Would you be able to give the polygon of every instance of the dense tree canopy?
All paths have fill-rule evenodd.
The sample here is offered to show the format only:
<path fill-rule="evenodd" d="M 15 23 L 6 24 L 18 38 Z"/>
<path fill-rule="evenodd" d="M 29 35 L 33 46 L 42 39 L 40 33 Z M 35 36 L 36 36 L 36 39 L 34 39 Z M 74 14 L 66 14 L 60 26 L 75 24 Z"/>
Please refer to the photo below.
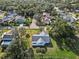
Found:
<path fill-rule="evenodd" d="M 60 0 L 0 0 L 0 9 L 4 10 L 5 12 L 5 10 L 8 11 L 14 10 L 15 12 L 21 15 L 27 17 L 25 16 L 31 16 L 32 18 L 33 14 L 37 13 L 40 13 L 44 10 L 46 10 L 51 13 L 53 10 L 54 5 L 55 6 L 59 6 L 57 7 L 63 6 L 63 2 L 64 4 L 69 5 L 67 4 L 71 5 L 69 3 L 72 1 L 70 0 L 64 0 L 66 1 Z M 64 2 L 65 2 L 66 3 L 64 3 Z M 61 4 L 62 4 L 62 5 L 61 6 Z M 72 6 L 70 6 L 70 7 L 71 7 Z M 32 14 L 31 14 L 31 13 L 32 13 Z M 29 15 L 29 14 L 30 14 L 30 15 Z"/>
<path fill-rule="evenodd" d="M 5 54 L 4 59 L 30 59 L 28 58 L 32 59 L 34 56 L 32 48 L 28 49 L 27 48 L 27 39 L 25 39 L 26 35 L 23 33 L 25 33 L 24 28 L 20 28 L 17 32 L 17 30 L 13 31 L 17 33 L 13 33 L 15 38 L 14 39 L 11 44 L 10 46 L 7 46 L 9 47 L 5 50 L 6 56 Z M 16 36 L 16 34 L 17 34 L 17 35 Z"/>
<path fill-rule="evenodd" d="M 78 38 L 79 39 L 76 35 L 75 37 L 75 31 L 74 33 L 75 29 L 72 27 L 66 22 L 59 17 L 57 17 L 59 16 L 55 17 L 55 20 L 51 22 L 51 27 L 52 27 L 49 33 L 52 38 L 53 36 L 53 38 L 56 42 L 57 43 L 59 48 L 61 49 L 65 49 L 70 50 L 77 54 L 79 54 L 77 48 L 78 50 L 79 48 L 78 49 L 79 46 L 77 43 L 79 42 Z"/>
<path fill-rule="evenodd" d="M 56 36 L 60 37 L 58 36 L 65 38 L 65 37 L 69 37 L 72 36 L 74 31 L 72 27 L 71 29 L 71 26 L 68 25 L 66 21 L 63 20 L 57 16 L 56 19 L 57 20 L 52 21 L 51 25 L 52 27 L 52 29 L 50 30 L 54 31 L 50 34 L 56 35 L 53 37 L 58 37 Z"/>

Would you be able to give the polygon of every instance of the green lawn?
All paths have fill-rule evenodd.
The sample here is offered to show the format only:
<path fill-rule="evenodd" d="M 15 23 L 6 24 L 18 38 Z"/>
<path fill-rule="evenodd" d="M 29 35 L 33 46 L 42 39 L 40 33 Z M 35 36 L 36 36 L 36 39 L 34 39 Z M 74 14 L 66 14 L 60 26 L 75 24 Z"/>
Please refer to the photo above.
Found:
<path fill-rule="evenodd" d="M 53 39 L 52 41 L 53 47 L 47 47 L 47 51 L 46 54 L 43 55 L 43 58 L 47 58 L 47 59 L 51 58 L 56 59 L 76 59 L 76 55 L 71 51 L 63 50 L 63 51 L 59 49 L 55 41 Z M 36 59 L 37 57 L 38 55 L 38 59 L 40 58 L 39 55 L 40 54 L 35 53 L 36 56 L 37 54 Z M 37 51 L 35 50 L 34 50 L 35 52 Z"/>
<path fill-rule="evenodd" d="M 47 51 L 45 55 L 44 53 L 43 56 L 44 58 L 48 58 L 49 59 L 49 58 L 58 59 L 56 58 L 61 59 L 76 59 L 77 56 L 71 51 L 64 50 L 60 50 L 57 45 L 56 43 L 57 42 L 52 39 L 53 40 L 51 40 L 53 47 L 47 47 Z M 30 35 L 30 37 L 28 41 L 29 43 L 29 47 L 32 47 L 32 43 L 31 45 L 32 41 L 32 35 L 40 32 L 40 30 L 38 29 L 27 29 L 26 32 L 28 32 Z M 33 48 L 36 59 L 39 59 L 40 57 L 38 53 L 36 53 L 36 48 Z"/>
<path fill-rule="evenodd" d="M 32 47 L 32 35 L 35 34 L 39 33 L 41 31 L 38 29 L 26 29 L 26 32 L 29 33 L 30 37 L 29 39 L 28 37 L 28 43 L 29 47 Z"/>
<path fill-rule="evenodd" d="M 51 55 L 55 57 L 62 58 L 72 59 L 76 59 L 76 57 L 74 53 L 70 51 L 64 50 L 63 51 L 59 49 L 55 41 L 53 40 L 52 39 L 53 48 L 49 49 L 47 53 L 47 55 Z"/>
<path fill-rule="evenodd" d="M 0 31 L 0 38 L 1 36 L 4 32 L 10 31 L 8 29 L 4 29 Z"/>

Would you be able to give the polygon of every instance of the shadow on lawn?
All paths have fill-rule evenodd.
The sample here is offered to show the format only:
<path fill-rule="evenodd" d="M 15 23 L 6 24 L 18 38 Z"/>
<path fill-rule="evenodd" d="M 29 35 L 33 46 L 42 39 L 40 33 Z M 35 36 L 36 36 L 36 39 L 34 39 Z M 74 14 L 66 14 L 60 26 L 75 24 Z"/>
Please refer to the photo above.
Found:
<path fill-rule="evenodd" d="M 60 38 L 56 39 L 57 44 L 60 49 L 62 50 L 66 49 L 67 51 L 71 51 L 77 55 L 79 56 L 79 37 L 78 37 L 74 35 L 72 37 L 68 37 L 63 39 Z"/>
<path fill-rule="evenodd" d="M 50 40 L 50 44 L 48 44 L 45 46 L 52 48 L 53 46 L 52 42 Z"/>

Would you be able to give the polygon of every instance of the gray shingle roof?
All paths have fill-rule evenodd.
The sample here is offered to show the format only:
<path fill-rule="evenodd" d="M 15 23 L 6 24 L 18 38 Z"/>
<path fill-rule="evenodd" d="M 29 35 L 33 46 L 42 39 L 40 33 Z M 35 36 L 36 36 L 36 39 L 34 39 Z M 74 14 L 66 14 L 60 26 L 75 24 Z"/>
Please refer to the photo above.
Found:
<path fill-rule="evenodd" d="M 41 36 L 32 36 L 32 41 L 36 41 L 37 42 L 39 38 L 42 38 L 46 43 L 50 42 L 50 40 L 49 36 L 43 36 L 39 35 Z"/>

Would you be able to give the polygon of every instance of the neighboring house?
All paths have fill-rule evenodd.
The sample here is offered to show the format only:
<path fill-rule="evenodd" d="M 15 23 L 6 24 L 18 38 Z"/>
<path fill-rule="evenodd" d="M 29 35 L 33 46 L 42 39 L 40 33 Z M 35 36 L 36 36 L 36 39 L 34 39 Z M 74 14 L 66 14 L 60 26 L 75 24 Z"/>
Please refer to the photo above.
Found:
<path fill-rule="evenodd" d="M 15 14 L 8 14 L 7 17 L 13 18 L 13 17 L 17 15 Z"/>
<path fill-rule="evenodd" d="M 47 24 L 49 24 L 51 22 L 51 18 L 50 13 L 44 12 L 43 15 L 43 22 Z"/>
<path fill-rule="evenodd" d="M 67 22 L 71 22 L 71 23 L 75 21 L 75 20 L 72 16 L 68 15 L 64 16 L 63 15 L 63 19 L 67 21 Z"/>
<path fill-rule="evenodd" d="M 71 23 L 76 21 L 78 19 L 76 18 L 71 14 L 73 13 L 68 12 L 70 13 L 64 13 L 66 12 L 57 8 L 55 8 L 55 9 L 61 18 L 66 21 Z"/>
<path fill-rule="evenodd" d="M 17 15 L 13 13 L 13 14 L 8 13 L 8 15 L 3 17 L 2 22 L 4 23 L 6 21 L 13 21 L 14 20 L 14 16 L 15 16 Z"/>
<path fill-rule="evenodd" d="M 67 14 L 63 12 L 60 12 L 59 14 L 62 19 L 66 21 L 71 23 L 76 21 L 76 18 L 70 14 Z"/>
<path fill-rule="evenodd" d="M 5 16 L 2 20 L 2 22 L 8 21 L 12 21 L 12 18 L 11 17 Z"/>
<path fill-rule="evenodd" d="M 21 16 L 17 15 L 15 18 L 15 22 L 19 24 L 23 24 L 25 22 L 25 18 Z"/>
<path fill-rule="evenodd" d="M 9 46 L 13 39 L 13 35 L 10 33 L 4 33 L 2 36 L 1 47 L 3 48 L 7 48 Z"/>
<path fill-rule="evenodd" d="M 32 38 L 32 46 L 45 46 L 49 44 L 50 44 L 50 39 L 49 35 L 42 32 L 43 33 L 33 35 Z"/>

